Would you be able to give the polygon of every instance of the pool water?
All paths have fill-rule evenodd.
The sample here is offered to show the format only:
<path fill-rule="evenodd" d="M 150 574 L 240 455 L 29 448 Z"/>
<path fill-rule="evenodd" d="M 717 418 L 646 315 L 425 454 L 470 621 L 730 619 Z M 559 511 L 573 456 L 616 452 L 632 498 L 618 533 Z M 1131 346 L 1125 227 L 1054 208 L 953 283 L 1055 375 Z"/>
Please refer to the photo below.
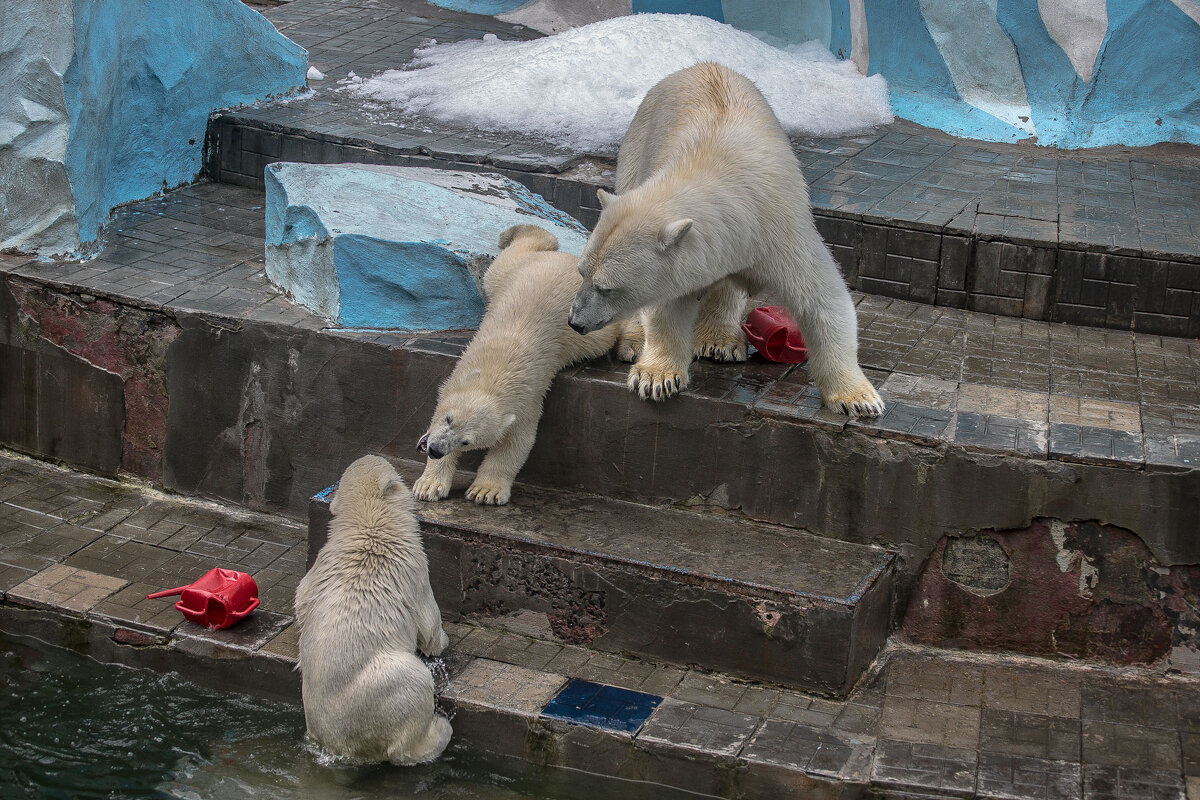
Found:
<path fill-rule="evenodd" d="M 294 800 L 401 798 L 476 798 L 480 800 L 652 800 L 697 797 L 653 784 L 628 782 L 565 769 L 541 768 L 523 761 L 487 754 L 455 739 L 437 763 L 406 768 L 383 764 L 356 764 L 333 758 L 307 742 L 301 704 L 206 689 L 178 675 L 103 663 L 28 638 L 0 633 L 0 798 L 140 800 L 144 798 Z"/>

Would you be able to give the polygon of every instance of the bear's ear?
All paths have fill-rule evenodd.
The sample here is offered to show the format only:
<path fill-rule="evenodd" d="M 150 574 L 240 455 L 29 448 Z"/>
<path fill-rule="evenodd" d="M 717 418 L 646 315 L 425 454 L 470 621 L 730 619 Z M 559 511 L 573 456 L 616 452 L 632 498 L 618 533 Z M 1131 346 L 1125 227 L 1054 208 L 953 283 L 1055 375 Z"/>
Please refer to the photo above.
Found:
<path fill-rule="evenodd" d="M 677 245 L 693 226 L 693 220 L 689 219 L 680 219 L 664 225 L 659 234 L 659 243 L 661 249 L 666 250 Z"/>
<path fill-rule="evenodd" d="M 402 482 L 388 474 L 380 475 L 380 487 L 381 493 L 384 497 L 388 497 L 394 495 L 403 488 Z"/>
<path fill-rule="evenodd" d="M 601 188 L 597 190 L 597 197 L 602 209 L 606 207 L 609 202 L 614 199 L 614 195 Z"/>
<path fill-rule="evenodd" d="M 517 418 L 515 414 L 510 413 L 504 416 L 501 422 L 502 428 L 505 432 L 514 424 Z"/>

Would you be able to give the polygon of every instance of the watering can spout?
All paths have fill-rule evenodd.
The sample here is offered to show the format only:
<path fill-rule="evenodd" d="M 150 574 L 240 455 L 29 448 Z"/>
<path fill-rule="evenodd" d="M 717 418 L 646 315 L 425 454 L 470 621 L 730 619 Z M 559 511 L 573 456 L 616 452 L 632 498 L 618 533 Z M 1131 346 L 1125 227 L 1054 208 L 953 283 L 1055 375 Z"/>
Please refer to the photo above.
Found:
<path fill-rule="evenodd" d="M 179 595 L 191 585 L 185 585 L 169 589 L 159 591 L 146 595 L 147 599 L 156 599 L 169 596 Z"/>

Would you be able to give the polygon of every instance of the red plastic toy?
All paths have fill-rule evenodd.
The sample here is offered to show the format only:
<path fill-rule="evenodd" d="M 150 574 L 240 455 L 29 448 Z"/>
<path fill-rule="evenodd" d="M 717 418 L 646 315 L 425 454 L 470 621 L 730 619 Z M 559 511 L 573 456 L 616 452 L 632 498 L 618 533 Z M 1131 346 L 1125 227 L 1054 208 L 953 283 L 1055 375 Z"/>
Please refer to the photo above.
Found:
<path fill-rule="evenodd" d="M 751 311 L 742 327 L 750 342 L 764 358 L 771 361 L 785 363 L 803 363 L 807 358 L 807 350 L 799 328 L 784 308 L 773 306 L 757 307 Z"/>
<path fill-rule="evenodd" d="M 147 600 L 175 595 L 181 596 L 175 606 L 188 620 L 215 630 L 229 627 L 251 613 L 259 605 L 258 588 L 252 576 L 246 573 L 220 568 L 214 568 L 191 584 L 148 594 Z"/>

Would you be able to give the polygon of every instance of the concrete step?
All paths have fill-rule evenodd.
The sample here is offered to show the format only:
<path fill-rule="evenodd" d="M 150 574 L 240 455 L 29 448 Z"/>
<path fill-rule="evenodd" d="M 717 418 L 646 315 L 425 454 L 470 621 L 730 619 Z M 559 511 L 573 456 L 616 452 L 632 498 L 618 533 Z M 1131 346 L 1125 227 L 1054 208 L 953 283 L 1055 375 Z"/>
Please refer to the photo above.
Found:
<path fill-rule="evenodd" d="M 769 680 L 840 696 L 849 691 L 878 653 L 888 633 L 894 555 L 880 547 L 843 542 L 718 514 L 648 506 L 589 495 L 522 486 L 511 505 L 483 508 L 462 498 L 468 476 L 463 475 L 449 499 L 418 505 L 435 592 L 443 613 L 477 616 L 518 615 L 549 639 L 682 664 L 695 664 L 749 678 Z M 331 487 L 311 499 L 309 522 L 309 562 L 314 561 L 327 536 Z M 420 464 L 404 461 L 397 464 L 410 482 L 420 474 Z"/>

